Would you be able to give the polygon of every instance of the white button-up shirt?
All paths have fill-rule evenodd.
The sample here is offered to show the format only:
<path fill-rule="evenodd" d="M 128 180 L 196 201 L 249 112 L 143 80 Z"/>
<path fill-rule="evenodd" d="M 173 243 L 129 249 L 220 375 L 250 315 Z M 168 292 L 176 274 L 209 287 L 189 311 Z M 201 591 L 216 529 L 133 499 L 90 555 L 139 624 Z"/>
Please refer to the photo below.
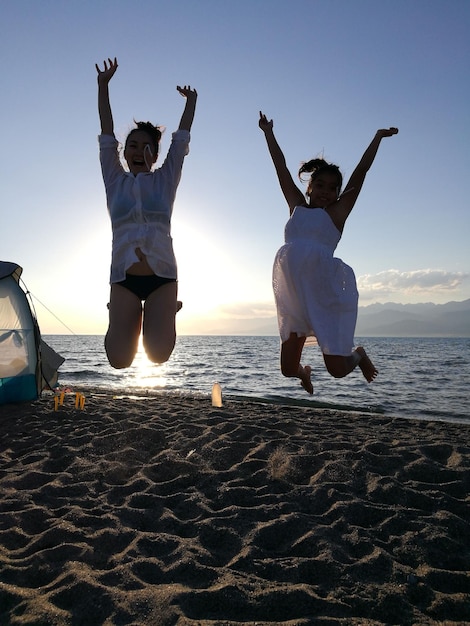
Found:
<path fill-rule="evenodd" d="M 157 276 L 177 279 L 177 266 L 171 236 L 171 218 L 176 192 L 180 179 L 184 158 L 189 152 L 190 133 L 186 130 L 178 130 L 172 134 L 172 141 L 166 158 L 161 167 L 151 172 L 134 175 L 125 171 L 119 158 L 118 141 L 112 135 L 100 135 L 99 139 L 101 164 L 113 234 L 111 271 L 110 282 L 114 283 L 125 279 L 126 270 L 139 259 L 135 253 L 138 247 L 146 257 L 149 265 Z"/>

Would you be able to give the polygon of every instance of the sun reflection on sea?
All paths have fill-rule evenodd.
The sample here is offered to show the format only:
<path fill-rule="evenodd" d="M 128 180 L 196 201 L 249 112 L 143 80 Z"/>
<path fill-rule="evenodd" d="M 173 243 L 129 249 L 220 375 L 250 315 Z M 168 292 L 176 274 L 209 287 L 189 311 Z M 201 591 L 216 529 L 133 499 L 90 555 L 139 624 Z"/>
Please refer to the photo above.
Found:
<path fill-rule="evenodd" d="M 166 363 L 162 364 L 157 364 L 150 361 L 147 356 L 143 347 L 142 338 L 139 341 L 139 346 L 132 366 L 128 372 L 128 384 L 133 387 L 151 389 L 159 388 L 157 389 L 166 388 L 168 381 L 168 366 Z"/>

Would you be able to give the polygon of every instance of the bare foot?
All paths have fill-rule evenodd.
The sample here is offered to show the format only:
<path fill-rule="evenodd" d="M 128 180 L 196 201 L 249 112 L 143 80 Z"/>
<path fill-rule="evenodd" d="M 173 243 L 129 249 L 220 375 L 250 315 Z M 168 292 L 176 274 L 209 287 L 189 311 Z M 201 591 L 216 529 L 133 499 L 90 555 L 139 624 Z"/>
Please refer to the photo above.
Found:
<path fill-rule="evenodd" d="M 378 371 L 373 364 L 362 347 L 357 347 L 356 352 L 361 356 L 361 360 L 359 361 L 358 365 L 367 381 L 370 383 L 375 379 L 378 374 Z"/>
<path fill-rule="evenodd" d="M 313 393 L 313 386 L 311 380 L 311 366 L 301 366 L 300 364 L 298 373 L 301 380 L 301 385 L 311 396 Z"/>

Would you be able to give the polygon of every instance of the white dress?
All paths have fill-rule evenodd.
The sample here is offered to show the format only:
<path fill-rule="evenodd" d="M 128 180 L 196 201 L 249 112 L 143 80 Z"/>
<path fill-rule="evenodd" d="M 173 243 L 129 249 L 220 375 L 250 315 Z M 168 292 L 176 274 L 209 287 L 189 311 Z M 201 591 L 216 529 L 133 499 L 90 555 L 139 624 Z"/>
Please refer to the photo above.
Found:
<path fill-rule="evenodd" d="M 341 235 L 325 209 L 296 206 L 285 228 L 285 243 L 276 254 L 273 270 L 273 287 L 277 309 L 279 330 L 282 342 L 286 341 L 293 332 L 299 336 L 314 337 L 324 354 L 349 356 L 353 348 L 355 327 L 357 317 L 358 295 L 354 271 L 340 259 L 333 256 L 334 251 L 340 239 Z"/>

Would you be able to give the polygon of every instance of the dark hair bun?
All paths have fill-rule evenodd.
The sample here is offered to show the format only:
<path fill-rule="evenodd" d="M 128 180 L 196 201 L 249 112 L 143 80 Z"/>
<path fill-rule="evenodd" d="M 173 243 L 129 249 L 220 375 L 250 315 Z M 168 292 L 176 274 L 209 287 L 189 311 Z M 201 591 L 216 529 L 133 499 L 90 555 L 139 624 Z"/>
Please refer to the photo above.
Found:
<path fill-rule="evenodd" d="M 316 179 L 321 172 L 329 172 L 336 175 L 338 179 L 338 188 L 340 189 L 343 181 L 341 172 L 338 166 L 328 162 L 322 158 L 316 158 L 302 164 L 298 172 L 298 176 L 301 181 L 305 183 L 308 179 L 309 184 Z M 307 180 L 302 174 L 310 174 Z"/>
<path fill-rule="evenodd" d="M 300 168 L 298 174 L 302 181 L 302 174 L 306 173 L 311 174 L 318 173 L 321 169 L 326 168 L 332 166 L 322 158 L 315 158 L 303 163 Z"/>
<path fill-rule="evenodd" d="M 157 146 L 161 138 L 162 133 L 159 127 L 155 126 L 150 122 L 145 122 L 139 121 L 141 122 L 135 122 L 138 130 L 141 130 L 146 132 L 151 136 Z"/>
<path fill-rule="evenodd" d="M 140 121 L 138 122 L 134 120 L 135 125 L 136 123 L 136 128 L 132 129 L 129 133 L 126 140 L 126 146 L 127 142 L 133 133 L 139 131 L 143 131 L 147 133 L 151 139 L 153 144 L 154 149 L 156 154 L 158 154 L 159 143 L 162 135 L 162 131 L 160 127 L 155 126 L 150 122 L 144 122 Z"/>

